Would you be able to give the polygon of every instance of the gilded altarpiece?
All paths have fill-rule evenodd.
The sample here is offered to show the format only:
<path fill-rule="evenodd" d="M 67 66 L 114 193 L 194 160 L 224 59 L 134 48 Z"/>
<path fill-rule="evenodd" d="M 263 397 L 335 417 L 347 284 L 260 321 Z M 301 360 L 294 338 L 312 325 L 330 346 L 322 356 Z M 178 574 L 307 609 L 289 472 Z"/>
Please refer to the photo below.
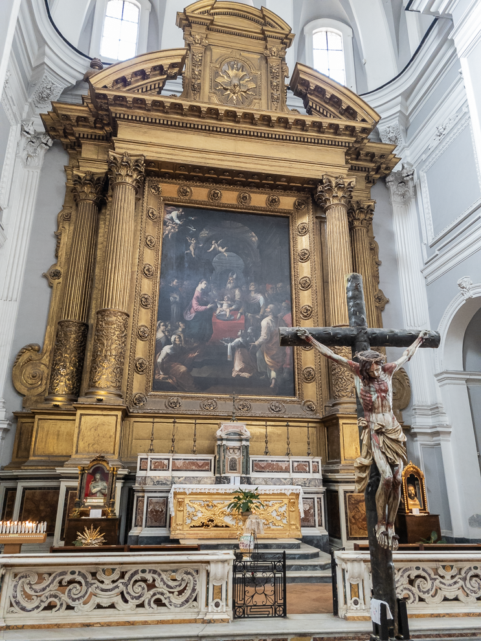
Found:
<path fill-rule="evenodd" d="M 237 3 L 201 0 L 177 14 L 177 24 L 184 32 L 185 48 L 147 53 L 90 74 L 88 92 L 81 105 L 57 102 L 42 118 L 48 133 L 69 151 L 65 204 L 58 218 L 56 262 L 45 272 L 53 291 L 44 345 L 27 345 L 18 355 L 13 368 L 14 387 L 23 395 L 25 412 L 19 413 L 12 468 L 50 468 L 83 464 L 102 452 L 111 464 L 134 467 L 138 452 L 146 452 L 150 445 L 167 449 L 175 419 L 183 436 L 170 450 L 192 452 L 192 428 L 196 420 L 203 426 L 200 453 L 213 453 L 218 422 L 236 412 L 252 433 L 253 454 L 263 454 L 266 425 L 271 431 L 271 454 L 285 455 L 286 423 L 291 425 L 292 452 L 304 455 L 307 424 L 312 431 L 312 455 L 320 456 L 329 473 L 351 472 L 358 444 L 351 380 L 328 368 L 309 346 L 282 355 L 283 378 L 272 364 L 281 357 L 258 358 L 260 343 L 250 352 L 251 343 L 258 341 L 269 303 L 274 303 L 271 325 L 321 326 L 346 324 L 345 275 L 356 269 L 365 281 L 369 324 L 379 327 L 380 308 L 387 300 L 379 289 L 377 247 L 373 237 L 371 187 L 397 163 L 392 146 L 368 140 L 380 117 L 355 94 L 305 65 L 297 64 L 290 78 L 290 89 L 304 103 L 303 113 L 286 105 L 286 53 L 294 37 L 289 26 L 271 11 Z M 221 283 L 209 282 L 209 299 L 200 306 L 212 305 L 210 321 L 220 328 L 244 318 L 243 336 L 219 329 L 216 349 L 222 350 L 224 373 L 236 369 L 236 349 L 246 349 L 247 373 L 264 378 L 258 394 L 235 384 L 232 375 L 225 389 L 198 385 L 204 363 L 195 362 L 197 383 L 189 389 L 189 376 L 160 357 L 163 349 L 186 356 L 197 348 L 192 338 L 193 298 L 200 281 L 178 284 L 162 268 L 162 249 L 179 226 L 191 226 L 179 255 L 195 260 L 203 239 L 211 245 L 201 250 L 213 269 L 225 259 Z M 286 269 L 280 281 L 267 274 L 257 279 L 231 255 L 240 253 L 220 235 L 209 235 L 207 215 L 216 220 L 223 215 L 230 225 L 243 225 L 242 220 L 279 221 Z M 264 299 L 249 338 L 245 302 Z M 182 74 L 182 95 L 168 95 L 164 83 Z M 159 316 L 159 304 L 172 306 L 169 319 Z M 229 279 L 235 280 L 234 293 L 226 294 Z M 238 338 L 246 344 L 229 347 Z"/>

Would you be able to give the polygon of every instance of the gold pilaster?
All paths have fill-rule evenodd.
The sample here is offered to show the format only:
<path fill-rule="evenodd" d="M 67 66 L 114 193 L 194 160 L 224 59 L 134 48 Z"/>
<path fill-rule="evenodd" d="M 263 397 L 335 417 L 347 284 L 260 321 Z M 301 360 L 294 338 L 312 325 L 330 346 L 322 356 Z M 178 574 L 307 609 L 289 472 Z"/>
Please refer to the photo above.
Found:
<path fill-rule="evenodd" d="M 317 203 L 323 208 L 326 214 L 326 230 L 328 257 L 329 315 L 331 326 L 344 326 L 349 324 L 346 294 L 346 278 L 353 270 L 348 218 L 348 209 L 355 184 L 355 180 L 337 176 L 324 175 L 321 182 L 318 186 L 315 198 Z M 330 365 L 331 379 L 331 398 L 337 405 L 342 404 L 344 411 L 352 409 L 345 404 L 353 405 L 354 397 L 354 387 L 352 375 L 332 361 Z M 351 359 L 351 350 L 346 347 L 335 348 L 336 352 Z"/>
<path fill-rule="evenodd" d="M 144 179 L 144 156 L 131 156 L 126 152 L 122 154 L 109 152 L 109 173 L 112 190 L 112 204 L 106 244 L 105 270 L 95 331 L 90 379 L 90 388 L 87 394 L 91 396 L 109 396 L 122 397 L 122 381 L 127 340 L 128 312 L 132 255 L 132 240 L 135 228 L 134 223 L 135 199 L 136 193 Z"/>
<path fill-rule="evenodd" d="M 77 205 L 77 213 L 73 233 L 69 265 L 67 272 L 60 320 L 58 324 L 47 397 L 48 401 L 69 402 L 77 399 L 79 395 L 88 329 L 87 323 L 92 284 L 92 275 L 95 252 L 98 217 L 98 209 L 104 177 L 90 172 L 75 177 L 73 192 Z"/>
<path fill-rule="evenodd" d="M 374 297 L 375 293 L 372 269 L 373 263 L 370 246 L 370 240 L 368 235 L 370 226 L 373 218 L 375 201 L 370 200 L 365 202 L 357 201 L 352 203 L 348 210 L 348 216 L 351 233 L 352 254 L 354 271 L 362 275 L 368 325 L 372 327 L 378 326 L 376 309 Z"/>

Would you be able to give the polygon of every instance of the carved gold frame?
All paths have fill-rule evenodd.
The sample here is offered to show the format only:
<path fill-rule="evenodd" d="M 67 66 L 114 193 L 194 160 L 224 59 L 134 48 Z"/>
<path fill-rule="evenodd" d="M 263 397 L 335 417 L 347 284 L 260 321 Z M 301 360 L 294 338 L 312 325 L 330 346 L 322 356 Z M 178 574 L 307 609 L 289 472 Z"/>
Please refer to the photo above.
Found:
<path fill-rule="evenodd" d="M 207 207 L 211 209 L 237 211 L 256 214 L 289 216 L 290 222 L 290 245 L 292 308 L 294 324 L 310 326 L 320 323 L 322 284 L 320 270 L 314 259 L 320 253 L 317 229 L 310 194 L 229 186 L 217 183 L 188 182 L 150 177 L 145 182 L 139 229 L 137 271 L 133 301 L 131 334 L 127 386 L 127 401 L 131 412 L 164 414 L 173 412 L 188 415 L 225 416 L 232 412 L 232 395 L 221 394 L 212 399 L 201 393 L 175 393 L 153 391 L 153 373 L 163 231 L 163 207 L 173 204 L 186 207 Z M 318 418 L 323 409 L 322 392 L 316 373 L 320 371 L 317 354 L 312 350 L 294 350 L 295 397 L 240 396 L 243 402 L 237 404 L 237 411 L 244 417 L 295 418 L 308 420 Z"/>
<path fill-rule="evenodd" d="M 429 514 L 427 499 L 427 496 L 425 480 L 425 476 L 421 469 L 415 465 L 410 461 L 408 465 L 404 469 L 402 473 L 402 489 L 403 501 L 404 513 L 411 514 L 413 510 L 408 508 L 407 497 L 407 480 L 410 475 L 414 475 L 419 481 L 421 487 L 421 491 L 423 499 L 423 508 L 419 509 L 421 514 Z"/>

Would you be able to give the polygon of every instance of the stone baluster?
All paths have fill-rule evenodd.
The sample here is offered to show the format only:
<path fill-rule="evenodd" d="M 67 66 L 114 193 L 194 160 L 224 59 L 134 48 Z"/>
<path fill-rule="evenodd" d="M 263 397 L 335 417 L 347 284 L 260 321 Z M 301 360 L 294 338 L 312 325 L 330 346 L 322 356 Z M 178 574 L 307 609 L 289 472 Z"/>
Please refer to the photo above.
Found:
<path fill-rule="evenodd" d="M 348 210 L 356 180 L 338 176 L 324 175 L 317 188 L 315 200 L 324 209 L 326 216 L 326 228 L 328 255 L 329 311 L 330 326 L 344 326 L 349 324 L 346 294 L 346 276 L 353 272 L 348 217 Z M 354 388 L 352 375 L 344 369 L 334 363 L 330 363 L 331 373 L 331 398 L 338 402 L 354 401 Z M 351 359 L 351 350 L 347 347 L 334 348 L 336 352 Z"/>
<path fill-rule="evenodd" d="M 368 323 L 370 327 L 377 327 L 377 313 L 375 303 L 375 290 L 373 278 L 373 259 L 371 253 L 368 232 L 373 218 L 375 201 L 370 200 L 368 201 L 357 201 L 350 204 L 348 211 L 348 217 L 351 233 L 352 256 L 354 272 L 361 274 L 363 278 L 363 285 L 366 307 Z"/>
<path fill-rule="evenodd" d="M 77 203 L 77 214 L 73 232 L 60 321 L 58 322 L 55 346 L 49 382 L 47 401 L 71 402 L 79 397 L 88 328 L 88 317 L 92 285 L 92 277 L 95 255 L 99 203 L 105 176 L 87 172 L 74 178 L 73 194 Z"/>
<path fill-rule="evenodd" d="M 128 315 L 134 224 L 135 198 L 144 178 L 144 156 L 131 156 L 127 153 L 120 154 L 109 152 L 109 173 L 112 190 L 112 201 L 106 242 L 103 281 L 95 330 L 88 396 L 122 397 L 122 382 L 127 341 Z"/>

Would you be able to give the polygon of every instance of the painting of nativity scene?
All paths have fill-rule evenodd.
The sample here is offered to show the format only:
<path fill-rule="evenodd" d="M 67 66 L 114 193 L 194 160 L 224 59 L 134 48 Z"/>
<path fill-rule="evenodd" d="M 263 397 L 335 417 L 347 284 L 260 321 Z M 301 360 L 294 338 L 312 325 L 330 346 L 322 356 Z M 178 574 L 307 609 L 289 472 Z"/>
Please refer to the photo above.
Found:
<path fill-rule="evenodd" d="M 279 346 L 278 327 L 292 325 L 292 306 L 290 284 L 289 218 L 280 216 L 251 214 L 172 206 L 165 207 L 153 388 L 156 391 L 283 396 L 294 396 L 293 349 Z"/>

